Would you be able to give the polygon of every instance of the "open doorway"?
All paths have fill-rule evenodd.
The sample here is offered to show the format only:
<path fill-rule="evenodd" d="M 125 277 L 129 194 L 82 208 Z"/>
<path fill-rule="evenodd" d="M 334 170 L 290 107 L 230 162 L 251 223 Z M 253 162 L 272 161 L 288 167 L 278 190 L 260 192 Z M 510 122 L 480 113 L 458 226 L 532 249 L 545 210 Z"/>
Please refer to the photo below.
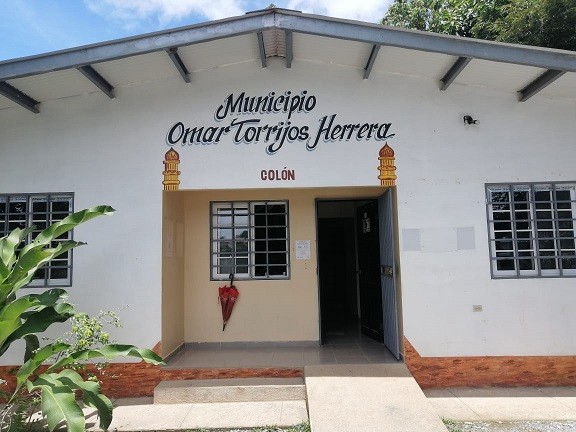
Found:
<path fill-rule="evenodd" d="M 325 200 L 317 200 L 318 253 L 319 287 L 321 326 L 321 340 L 323 344 L 329 344 L 336 340 L 352 343 L 363 340 L 369 340 L 380 344 L 384 343 L 396 358 L 400 358 L 393 256 L 394 243 L 392 232 L 392 211 L 390 195 L 384 195 L 377 199 Z"/>

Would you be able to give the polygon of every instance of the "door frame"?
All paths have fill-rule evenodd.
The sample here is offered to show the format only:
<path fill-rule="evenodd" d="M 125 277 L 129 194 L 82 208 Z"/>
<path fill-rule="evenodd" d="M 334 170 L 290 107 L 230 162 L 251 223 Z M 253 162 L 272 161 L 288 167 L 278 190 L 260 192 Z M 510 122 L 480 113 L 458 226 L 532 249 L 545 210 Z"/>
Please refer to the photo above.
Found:
<path fill-rule="evenodd" d="M 373 200 L 377 200 L 388 190 L 391 194 L 391 199 L 392 203 L 391 214 L 393 226 L 393 241 L 395 268 L 396 300 L 396 307 L 398 334 L 400 349 L 400 360 L 404 359 L 403 328 L 402 299 L 401 292 L 401 273 L 399 247 L 399 231 L 398 218 L 397 195 L 396 186 L 383 189 L 379 195 L 373 196 L 364 196 L 360 195 L 355 197 L 337 198 L 315 198 L 316 251 L 318 310 L 318 326 L 319 344 L 322 344 L 322 309 L 320 283 L 319 252 L 318 224 L 319 214 L 318 207 L 321 202 L 356 202 Z M 356 282 L 358 285 L 358 277 L 356 274 Z M 382 215 L 379 212 L 379 221 Z M 356 260 L 358 259 L 356 250 Z M 360 306 L 358 298 L 358 308 Z M 355 241 L 357 243 L 356 234 Z"/>

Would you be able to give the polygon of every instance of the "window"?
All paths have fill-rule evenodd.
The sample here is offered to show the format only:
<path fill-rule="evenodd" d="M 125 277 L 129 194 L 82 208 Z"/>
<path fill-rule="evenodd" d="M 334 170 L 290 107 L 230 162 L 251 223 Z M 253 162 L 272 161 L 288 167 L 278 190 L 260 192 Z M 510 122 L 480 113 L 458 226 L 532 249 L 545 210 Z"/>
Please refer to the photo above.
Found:
<path fill-rule="evenodd" d="M 263 202 L 211 202 L 211 254 L 212 278 L 217 280 L 226 279 L 233 273 L 236 279 L 287 279 L 289 275 L 288 203 L 285 201 L 265 201 Z"/>
<path fill-rule="evenodd" d="M 73 212 L 73 193 L 55 193 L 53 194 L 30 194 L 0 195 L 0 236 L 4 236 L 16 228 L 23 228 L 34 225 L 35 228 L 26 241 L 31 242 L 37 234 L 53 223 L 61 220 Z M 29 285 L 30 286 L 71 286 L 72 251 L 68 251 L 59 256 L 37 271 Z M 51 245 L 55 247 L 58 242 L 72 239 L 72 233 L 68 232 L 57 238 Z"/>
<path fill-rule="evenodd" d="M 558 183 L 550 184 L 487 185 L 487 207 L 492 274 L 494 278 L 507 277 L 519 278 L 524 277 L 572 277 L 576 275 L 575 231 L 576 205 L 576 184 Z"/>

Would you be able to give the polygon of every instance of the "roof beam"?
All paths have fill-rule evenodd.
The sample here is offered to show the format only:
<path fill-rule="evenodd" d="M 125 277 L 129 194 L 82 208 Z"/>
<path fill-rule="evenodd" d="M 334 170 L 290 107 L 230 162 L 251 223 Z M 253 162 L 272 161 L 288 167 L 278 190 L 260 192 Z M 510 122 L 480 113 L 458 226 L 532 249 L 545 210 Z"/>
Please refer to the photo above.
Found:
<path fill-rule="evenodd" d="M 452 83 L 464 69 L 473 58 L 467 57 L 459 57 L 440 81 L 440 90 L 445 91 Z"/>
<path fill-rule="evenodd" d="M 457 57 L 467 57 L 554 70 L 560 70 L 576 72 L 576 53 L 568 51 L 550 49 L 503 43 L 411 30 L 325 17 L 277 9 L 271 9 L 257 13 L 163 31 L 19 59 L 0 61 L 0 81 L 83 66 L 153 52 L 163 51 L 175 46 L 184 46 L 271 29 L 275 29 L 367 43 L 373 45 L 383 45 L 439 53 Z"/>
<path fill-rule="evenodd" d="M 458 57 L 466 57 L 552 69 L 571 71 L 576 72 L 576 53 L 567 51 L 495 42 L 436 33 L 405 29 L 377 24 L 359 23 L 355 21 L 324 17 L 285 11 L 276 13 L 275 27 L 282 29 L 290 29 L 295 32 L 388 46 L 392 46 L 429 52 L 435 52 Z"/>
<path fill-rule="evenodd" d="M 293 57 L 293 35 L 292 31 L 288 30 L 285 31 L 286 55 L 286 66 L 287 68 L 291 68 Z"/>
<path fill-rule="evenodd" d="M 519 101 L 524 102 L 537 93 L 559 78 L 566 73 L 565 71 L 553 70 L 548 70 L 541 75 L 521 90 L 519 92 Z"/>
<path fill-rule="evenodd" d="M 185 46 L 254 32 L 274 27 L 275 15 L 271 9 L 263 12 L 204 23 L 132 37 L 126 38 L 80 47 L 13 60 L 4 61 L 0 62 L 0 81 L 77 67 L 105 61 L 109 61 L 147 53 L 163 51 L 175 46 Z"/>
<path fill-rule="evenodd" d="M 174 65 L 180 74 L 183 79 L 186 83 L 191 83 L 190 77 L 190 73 L 177 52 L 179 48 L 169 48 L 167 52 Z"/>
<path fill-rule="evenodd" d="M 261 30 L 257 32 L 257 37 L 261 62 L 263 68 L 267 67 L 267 63 L 265 50 L 263 34 Z"/>
<path fill-rule="evenodd" d="M 380 49 L 380 45 L 373 45 L 371 52 L 366 65 L 364 69 L 365 70 L 364 75 L 364 80 L 368 79 L 379 51 Z"/>
<path fill-rule="evenodd" d="M 114 87 L 105 79 L 92 67 L 88 65 L 89 66 L 82 66 L 77 68 L 80 72 L 110 98 L 115 99 L 114 91 Z"/>
<path fill-rule="evenodd" d="M 11 85 L 3 81 L 0 81 L 0 94 L 34 113 L 38 113 L 40 112 L 37 106 L 40 102 L 37 101 Z"/>

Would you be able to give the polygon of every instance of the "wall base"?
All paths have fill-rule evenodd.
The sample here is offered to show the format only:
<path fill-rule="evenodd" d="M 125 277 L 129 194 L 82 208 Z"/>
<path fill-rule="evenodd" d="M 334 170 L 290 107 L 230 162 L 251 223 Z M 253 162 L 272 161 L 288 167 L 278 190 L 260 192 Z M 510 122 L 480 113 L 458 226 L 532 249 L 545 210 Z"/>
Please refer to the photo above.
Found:
<path fill-rule="evenodd" d="M 221 369 L 207 368 L 185 369 L 170 369 L 141 362 L 139 363 L 113 363 L 105 368 L 104 374 L 96 373 L 102 384 L 102 393 L 108 396 L 117 398 L 153 396 L 154 388 L 162 381 L 177 380 L 215 379 L 238 378 L 296 378 L 303 377 L 303 368 L 229 368 Z M 0 376 L 8 381 L 8 385 L 11 390 L 15 387 L 15 380 L 12 376 L 20 366 L 0 366 Z M 96 372 L 94 368 L 89 368 L 89 372 Z"/>
<path fill-rule="evenodd" d="M 404 337 L 404 353 L 406 365 L 418 383 L 423 388 L 511 386 L 576 386 L 576 356 L 509 356 L 487 357 L 421 357 L 408 340 Z M 133 397 L 152 396 L 154 389 L 161 381 L 176 380 L 241 378 L 259 377 L 264 378 L 290 378 L 303 377 L 303 368 L 209 368 L 173 369 L 142 363 L 112 363 L 105 370 L 104 374 L 99 374 L 102 386 L 103 393 L 111 397 Z M 0 376 L 8 381 L 8 386 L 13 389 L 15 385 L 14 374 L 20 366 L 0 366 Z M 89 368 L 91 372 L 96 372 L 93 368 Z"/>
<path fill-rule="evenodd" d="M 518 386 L 576 386 L 576 356 L 509 356 L 463 357 L 421 357 L 408 340 L 404 338 L 405 363 L 419 385 L 423 388 L 462 387 L 476 387 L 499 386 L 507 387 Z"/>

